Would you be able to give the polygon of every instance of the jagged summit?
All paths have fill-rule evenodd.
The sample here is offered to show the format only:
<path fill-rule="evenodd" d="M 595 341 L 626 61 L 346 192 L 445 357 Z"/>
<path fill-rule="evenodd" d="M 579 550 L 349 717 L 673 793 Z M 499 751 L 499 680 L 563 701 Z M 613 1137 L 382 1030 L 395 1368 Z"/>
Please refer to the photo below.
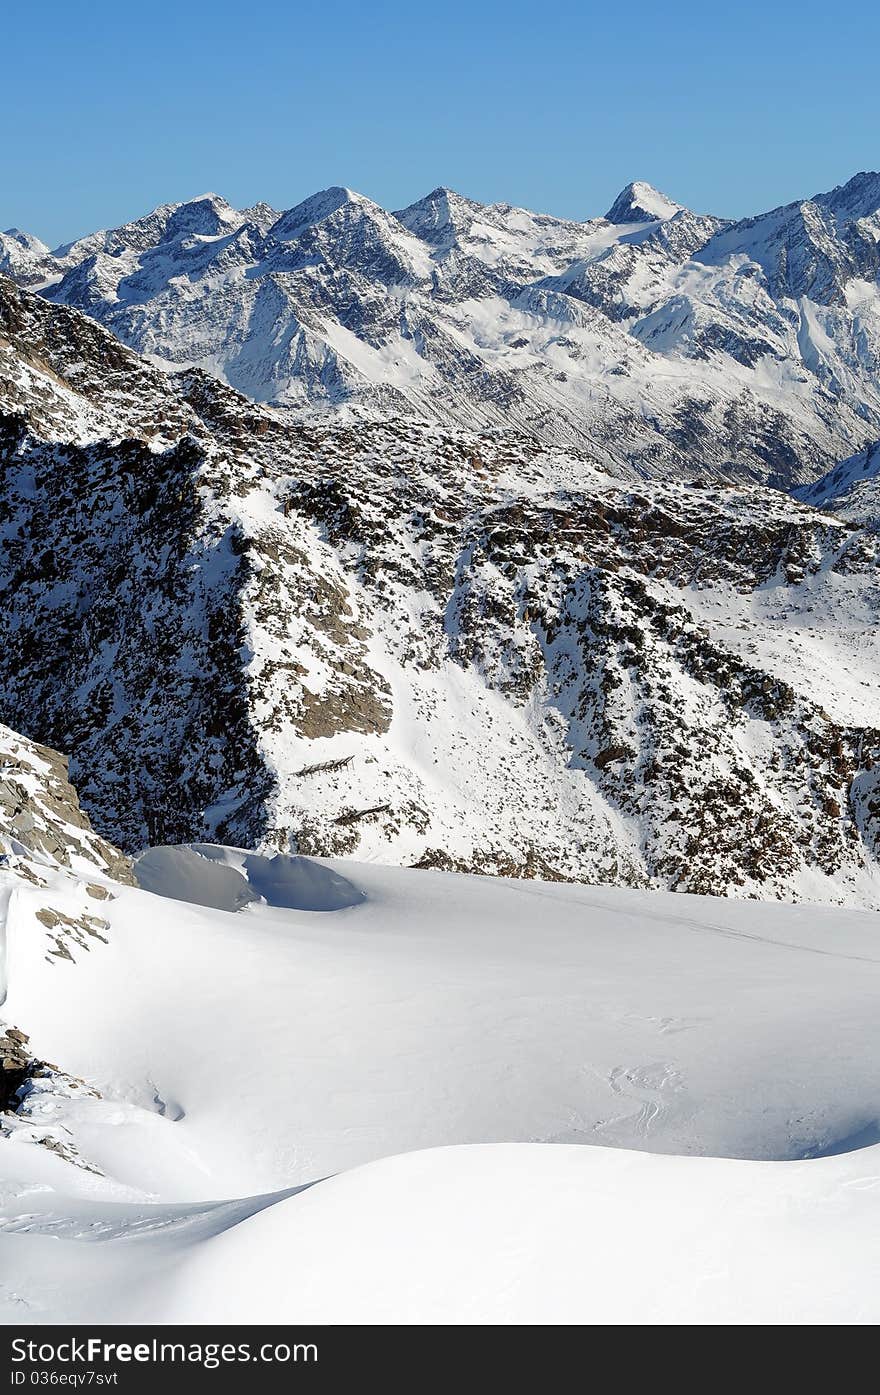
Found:
<path fill-rule="evenodd" d="M 246 222 L 255 224 L 265 234 L 278 219 L 281 213 L 263 200 L 258 202 L 242 210 L 242 215 Z"/>
<path fill-rule="evenodd" d="M 838 217 L 848 219 L 859 219 L 876 213 L 880 207 L 880 172 L 864 171 L 853 176 L 850 180 L 828 192 L 814 195 L 812 202 L 822 205 L 834 213 Z"/>
<path fill-rule="evenodd" d="M 439 186 L 427 195 L 403 209 L 395 211 L 394 216 L 402 225 L 432 245 L 442 246 L 454 239 L 457 232 L 468 227 L 479 214 L 484 211 L 484 206 L 444 186 Z"/>
<path fill-rule="evenodd" d="M 112 256 L 143 254 L 159 244 L 179 241 L 194 235 L 209 237 L 232 231 L 243 219 L 220 195 L 206 193 L 191 200 L 160 205 L 144 216 L 115 228 L 101 230 L 57 247 L 51 255 L 62 270 L 77 266 L 88 257 L 103 253 Z"/>
<path fill-rule="evenodd" d="M 223 197 L 209 193 L 178 205 L 170 215 L 164 229 L 163 241 L 172 241 L 178 238 L 192 235 L 213 236 L 230 231 L 241 224 L 241 216 Z"/>
<path fill-rule="evenodd" d="M 37 249 L 42 253 L 49 253 L 49 247 L 35 236 L 14 226 L 5 230 L 2 235 L 19 243 L 24 247 Z"/>
<path fill-rule="evenodd" d="M 409 211 L 433 207 L 448 209 L 463 206 L 473 209 L 478 209 L 484 206 L 478 201 L 473 200 L 449 187 L 440 185 L 435 188 L 425 195 L 403 209 L 395 211 L 394 216 L 404 221 Z"/>
<path fill-rule="evenodd" d="M 615 224 L 650 222 L 668 219 L 683 210 L 683 205 L 678 204 L 646 182 L 636 181 L 627 185 L 617 197 L 605 216 L 608 221 Z"/>
<path fill-rule="evenodd" d="M 290 209 L 282 213 L 269 230 L 271 237 L 282 242 L 293 241 L 314 224 L 324 220 L 346 206 L 367 207 L 377 207 L 365 196 L 344 186 L 332 186 L 327 189 L 317 192 Z"/>
<path fill-rule="evenodd" d="M 54 268 L 49 247 L 36 237 L 16 227 L 13 227 L 0 234 L 0 274 L 9 275 L 23 285 L 39 284 L 50 277 Z"/>

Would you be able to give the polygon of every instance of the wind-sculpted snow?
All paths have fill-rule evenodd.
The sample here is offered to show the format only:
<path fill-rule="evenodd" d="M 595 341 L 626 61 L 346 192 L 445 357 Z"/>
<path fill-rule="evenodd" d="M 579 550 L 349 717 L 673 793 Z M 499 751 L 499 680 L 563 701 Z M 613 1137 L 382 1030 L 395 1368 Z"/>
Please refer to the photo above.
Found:
<path fill-rule="evenodd" d="M 138 885 L 146 891 L 185 902 L 234 913 L 259 898 L 250 888 L 247 878 L 234 868 L 199 855 L 191 845 L 149 848 L 135 863 L 135 874 Z"/>
<path fill-rule="evenodd" d="M 161 896 L 234 913 L 255 902 L 263 901 L 271 906 L 310 911 L 333 911 L 360 904 L 364 895 L 342 876 L 312 859 L 277 854 L 267 857 L 214 845 L 201 845 L 152 847 L 138 858 L 134 870 L 138 886 Z"/>
<path fill-rule="evenodd" d="M 835 1153 L 880 1123 L 876 1085 L 878 940 L 876 913 L 466 876 L 338 861 L 313 863 L 310 882 L 295 859 L 284 867 L 288 885 L 323 887 L 320 906 L 292 908 L 289 896 L 253 900 L 235 913 L 116 885 L 103 905 L 103 937 L 53 957 L 44 911 L 71 916 L 82 900 L 83 886 L 60 870 L 44 886 L 19 882 L 7 917 L 11 967 L 5 1012 L 29 1032 L 33 1050 L 89 1081 L 102 1100 L 122 1095 L 135 1107 L 119 1127 L 132 1143 L 125 1177 L 114 1170 L 111 1138 L 88 1132 L 90 1103 L 70 1123 L 83 1158 L 118 1180 L 174 1199 L 210 1199 L 301 1184 L 389 1153 L 450 1143 L 539 1140 L 779 1160 Z M 204 850 L 194 856 L 216 871 L 239 868 L 252 854 Z M 146 854 L 154 870 L 175 875 L 166 848 Z M 141 1156 L 135 1138 L 149 1128 L 152 1151 Z M 326 889 L 350 893 L 330 910 Z M 227 1128 L 230 1099 L 235 1101 L 236 1128 Z"/>
<path fill-rule="evenodd" d="M 1 1244 L 16 1275 L 6 1321 L 204 1323 L 660 1325 L 874 1325 L 880 1316 L 876 1280 L 876 1173 L 880 1150 L 821 1162 L 779 1164 L 659 1157 L 593 1148 L 500 1144 L 425 1151 L 389 1158 L 299 1191 L 202 1207 L 80 1203 L 43 1196 L 9 1205 Z"/>
<path fill-rule="evenodd" d="M 840 188 L 737 223 L 693 212 L 640 181 L 626 186 L 605 217 L 578 223 L 502 204 L 484 205 L 441 187 L 396 214 L 345 188 L 325 189 L 280 214 L 263 204 L 238 212 L 216 194 L 162 207 L 122 227 L 89 235 L 52 252 L 17 230 L 0 236 L 0 269 L 60 304 L 80 308 L 111 329 L 125 344 L 176 367 L 198 366 L 258 401 L 280 404 L 297 415 L 408 416 L 470 431 L 524 431 L 549 444 L 575 447 L 653 477 L 717 476 L 791 486 L 809 481 L 880 436 L 880 243 L 880 175 L 861 173 Z"/>
<path fill-rule="evenodd" d="M 0 504 L 0 718 L 68 754 L 84 806 L 103 835 L 132 853 L 154 844 L 221 842 L 269 854 L 342 855 L 485 872 L 664 887 L 690 891 L 878 904 L 880 671 L 872 639 L 878 619 L 877 532 L 811 509 L 769 489 L 637 480 L 632 471 L 523 437 L 467 434 L 403 421 L 307 424 L 251 402 L 197 370 L 164 376 L 82 315 L 5 286 L 0 399 L 4 483 Z"/>

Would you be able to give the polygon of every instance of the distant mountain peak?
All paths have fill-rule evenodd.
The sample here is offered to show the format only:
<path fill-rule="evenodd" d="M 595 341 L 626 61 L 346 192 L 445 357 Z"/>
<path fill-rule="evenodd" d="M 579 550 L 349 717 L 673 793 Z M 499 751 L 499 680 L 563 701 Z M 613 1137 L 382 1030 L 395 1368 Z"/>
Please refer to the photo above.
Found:
<path fill-rule="evenodd" d="M 605 216 L 608 222 L 620 224 L 667 220 L 683 210 L 683 205 L 677 203 L 644 181 L 634 181 L 626 186 L 617 197 Z"/>
<path fill-rule="evenodd" d="M 41 240 L 17 227 L 12 227 L 0 233 L 0 274 L 10 275 L 24 285 L 37 283 L 46 278 L 51 259 L 48 247 Z"/>
<path fill-rule="evenodd" d="M 345 186 L 332 186 L 310 196 L 292 208 L 282 213 L 269 230 L 272 236 L 279 241 L 291 241 L 301 235 L 308 227 L 329 217 L 347 205 L 360 205 L 366 207 L 376 207 L 367 197 Z"/>
<path fill-rule="evenodd" d="M 421 205 L 433 204 L 438 205 L 445 205 L 448 209 L 464 208 L 472 210 L 482 207 L 480 203 L 447 186 L 438 186 L 420 201 Z"/>
<path fill-rule="evenodd" d="M 227 208 L 231 207 L 225 198 L 213 191 L 208 190 L 180 202 L 175 206 L 180 207 L 204 204 L 218 205 Z"/>
<path fill-rule="evenodd" d="M 177 205 L 169 217 L 165 229 L 165 240 L 191 235 L 213 236 L 229 230 L 240 223 L 241 215 L 221 196 L 209 192 Z"/>
<path fill-rule="evenodd" d="M 476 201 L 442 183 L 394 214 L 346 186 L 329 186 L 279 213 L 266 205 L 234 209 L 214 191 L 161 207 L 119 227 L 92 233 L 52 253 L 0 233 L 0 271 L 55 303 L 86 311 L 130 347 L 168 364 L 200 367 L 251 397 L 300 413 L 418 418 L 470 430 L 527 431 L 548 442 L 604 453 L 615 470 L 633 465 L 659 476 L 713 472 L 790 487 L 816 477 L 880 437 L 880 398 L 874 346 L 880 329 L 879 178 L 863 172 L 830 193 L 732 224 L 682 207 L 644 181 L 630 183 L 603 218 L 574 221 L 507 203 Z"/>
<path fill-rule="evenodd" d="M 863 170 L 841 185 L 837 186 L 829 192 L 815 195 L 812 201 L 830 210 L 835 216 L 847 219 L 858 219 L 872 214 L 880 210 L 880 172 Z"/>
<path fill-rule="evenodd" d="M 241 211 L 246 221 L 257 225 L 264 233 L 276 223 L 281 213 L 265 201 L 261 200 Z"/>
<path fill-rule="evenodd" d="M 438 245 L 454 238 L 455 233 L 470 224 L 484 206 L 445 186 L 439 186 L 409 206 L 394 213 L 396 220 L 409 230 L 432 245 Z"/>
<path fill-rule="evenodd" d="M 47 253 L 49 250 L 46 244 L 33 235 L 15 226 L 5 229 L 2 235 L 11 239 L 19 243 L 24 247 L 39 249 Z"/>

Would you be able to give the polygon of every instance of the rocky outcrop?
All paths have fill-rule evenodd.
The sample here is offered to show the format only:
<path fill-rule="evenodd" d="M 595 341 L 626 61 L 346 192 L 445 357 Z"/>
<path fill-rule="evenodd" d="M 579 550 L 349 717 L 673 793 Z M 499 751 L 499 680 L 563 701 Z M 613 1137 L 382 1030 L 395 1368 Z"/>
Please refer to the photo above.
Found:
<path fill-rule="evenodd" d="M 0 1028 L 0 1112 L 16 1109 L 20 1102 L 19 1092 L 38 1066 L 28 1049 L 28 1035 L 16 1028 Z"/>
<path fill-rule="evenodd" d="M 39 866 L 72 868 L 82 875 L 92 868 L 117 881 L 128 882 L 132 880 L 129 860 L 94 831 L 68 778 L 67 758 L 48 747 L 25 739 L 5 727 L 0 727 L 0 846 L 4 863 L 31 877 Z"/>
<path fill-rule="evenodd" d="M 75 1108 L 83 1100 L 100 1100 L 100 1093 L 85 1081 L 34 1055 L 28 1034 L 17 1028 L 0 1025 L 0 1139 L 14 1137 L 19 1145 L 33 1144 L 46 1149 L 58 1158 L 86 1171 L 100 1175 L 100 1170 L 81 1155 L 69 1127 L 63 1121 L 63 1111 L 72 1101 Z"/>
<path fill-rule="evenodd" d="M 22 889 L 45 888 L 60 884 L 72 890 L 75 913 L 39 903 L 33 912 L 36 934 L 43 939 L 45 956 L 50 962 L 75 960 L 75 950 L 89 950 L 96 942 L 107 943 L 107 921 L 99 912 L 115 894 L 101 877 L 117 883 L 134 883 L 131 861 L 94 831 L 69 780 L 66 757 L 0 726 L 0 944 L 0 1007 L 7 995 L 7 918 L 11 896 Z M 96 1094 L 94 1090 L 33 1052 L 28 1035 L 15 1025 L 0 1023 L 0 1135 L 25 1134 L 61 1157 L 85 1167 L 64 1128 L 56 1129 L 51 1118 L 47 1127 L 31 1128 L 31 1115 L 41 1111 L 34 1106 L 42 1102 L 49 1117 L 58 1098 Z"/>

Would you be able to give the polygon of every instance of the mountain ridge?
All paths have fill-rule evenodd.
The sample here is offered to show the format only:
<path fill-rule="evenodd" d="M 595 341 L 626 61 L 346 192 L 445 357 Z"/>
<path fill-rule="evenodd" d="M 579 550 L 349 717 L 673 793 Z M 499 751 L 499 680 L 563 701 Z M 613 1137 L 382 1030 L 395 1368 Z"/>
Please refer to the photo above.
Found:
<path fill-rule="evenodd" d="M 876 532 L 755 485 L 643 478 L 631 465 L 513 435 L 467 433 L 404 417 L 354 423 L 309 419 L 251 401 L 199 368 L 169 373 L 133 353 L 87 315 L 0 281 L 0 542 L 0 721 L 71 755 L 71 775 L 97 831 L 130 853 L 154 842 L 207 842 L 499 874 L 880 906 L 880 675 L 870 643 L 879 611 Z"/>

